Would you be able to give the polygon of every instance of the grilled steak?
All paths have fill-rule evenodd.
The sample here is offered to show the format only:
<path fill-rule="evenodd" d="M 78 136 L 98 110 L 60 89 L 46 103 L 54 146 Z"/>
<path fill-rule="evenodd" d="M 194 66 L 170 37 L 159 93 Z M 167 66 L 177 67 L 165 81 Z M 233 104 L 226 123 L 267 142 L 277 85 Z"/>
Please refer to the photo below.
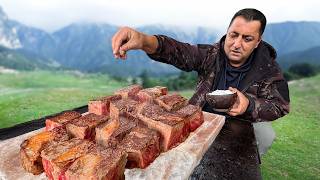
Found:
<path fill-rule="evenodd" d="M 109 138 L 109 139 L 104 142 L 107 142 L 107 146 L 105 143 L 106 146 L 115 148 L 115 147 L 119 145 L 119 143 L 123 140 L 126 135 L 130 133 L 133 128 L 139 125 L 139 123 L 138 119 L 135 118 L 130 116 L 120 116 L 119 120 L 120 124 L 119 126 L 112 134 Z"/>
<path fill-rule="evenodd" d="M 123 99 L 115 101 L 112 101 L 110 104 L 110 118 L 113 119 L 119 119 L 120 116 L 125 116 L 129 115 L 135 117 L 137 112 L 137 108 L 140 103 L 137 101 L 127 98 L 129 99 Z"/>
<path fill-rule="evenodd" d="M 120 146 L 128 153 L 127 163 L 126 167 L 129 168 L 145 168 L 151 163 L 159 156 L 160 152 L 160 134 L 156 131 L 150 129 L 144 126 L 138 126 L 134 128 L 133 128 L 131 132 L 125 137 Z"/>
<path fill-rule="evenodd" d="M 88 109 L 89 113 L 93 113 L 99 115 L 105 115 L 109 116 L 110 110 L 110 101 L 118 100 L 122 98 L 121 97 L 120 95 L 110 95 L 112 96 L 108 96 L 100 98 L 94 100 L 90 100 L 88 104 Z"/>
<path fill-rule="evenodd" d="M 161 148 L 164 152 L 176 146 L 185 140 L 189 134 L 189 126 L 188 122 L 183 119 L 180 115 L 170 112 L 166 111 L 158 105 L 157 105 L 153 103 L 145 103 L 140 107 L 138 111 L 138 115 L 139 119 L 143 122 L 150 128 L 158 131 L 161 135 Z"/>
<path fill-rule="evenodd" d="M 140 85 L 132 85 L 130 86 L 129 86 L 125 88 L 118 90 L 113 93 L 116 95 L 121 95 L 123 99 L 129 98 L 129 97 L 134 99 L 135 98 L 137 94 L 142 88 Z"/>
<path fill-rule="evenodd" d="M 185 119 L 185 121 L 189 122 L 190 125 L 189 126 L 190 131 L 192 132 L 198 128 L 204 121 L 204 118 L 202 110 L 201 111 L 200 107 L 194 105 L 188 104 L 188 105 L 182 108 L 175 112 L 180 115 L 181 115 L 181 117 Z"/>
<path fill-rule="evenodd" d="M 81 114 L 77 112 L 73 111 L 67 111 L 60 114 L 46 119 L 46 129 L 47 131 L 51 130 L 56 127 L 64 125 L 68 122 L 76 118 L 82 117 L 81 116 Z"/>
<path fill-rule="evenodd" d="M 91 113 L 76 119 L 72 120 L 71 122 L 66 125 L 66 128 L 68 133 L 71 137 L 75 137 L 83 139 L 89 139 L 93 140 L 95 137 L 95 128 L 97 125 L 106 121 L 109 119 L 107 116 L 98 115 Z"/>
<path fill-rule="evenodd" d="M 42 161 L 45 172 L 48 179 L 52 180 L 65 179 L 65 172 L 74 161 L 78 158 L 88 153 L 91 149 L 95 147 L 94 143 L 91 142 L 87 140 L 77 139 L 79 138 L 75 138 L 68 141 L 61 142 L 56 144 L 53 144 L 45 148 L 41 153 Z"/>
<path fill-rule="evenodd" d="M 190 132 L 198 128 L 204 121 L 203 113 L 199 107 L 187 103 L 187 99 L 177 94 L 167 94 L 167 88 L 158 86 L 151 88 L 144 89 L 139 85 L 133 85 L 126 88 L 116 91 L 114 95 L 104 97 L 89 101 L 89 114 L 83 116 L 79 113 L 72 111 L 68 111 L 46 119 L 46 131 L 38 134 L 26 140 L 21 144 L 20 155 L 22 166 L 29 172 L 35 174 L 39 174 L 44 171 L 49 179 L 124 179 L 124 168 L 145 168 L 157 158 L 161 151 L 167 151 L 181 143 L 187 138 Z"/>
<path fill-rule="evenodd" d="M 139 91 L 137 95 L 140 102 L 151 101 L 155 100 L 154 99 L 163 95 L 166 95 L 168 93 L 168 89 L 166 87 L 156 86 L 152 88 L 147 88 Z"/>
<path fill-rule="evenodd" d="M 40 153 L 48 144 L 49 143 L 68 140 L 68 137 L 65 128 L 61 127 L 57 127 L 52 130 L 42 132 L 27 139 L 20 145 L 21 149 L 20 150 L 20 157 L 23 168 L 27 171 L 35 175 L 39 174 L 43 172 L 43 166 L 42 166 Z"/>
<path fill-rule="evenodd" d="M 159 105 L 164 108 L 168 111 L 174 111 L 179 109 L 187 105 L 187 99 L 178 94 L 174 93 L 176 94 L 170 94 L 161 96 L 155 99 L 155 102 Z"/>
<path fill-rule="evenodd" d="M 87 179 L 94 180 L 120 180 L 124 179 L 124 173 L 125 167 L 127 160 L 127 154 L 119 149 L 114 149 L 110 148 L 99 151 L 97 147 L 96 149 L 85 155 L 77 159 L 69 168 L 66 172 L 66 179 L 71 180 L 89 180 Z"/>
<path fill-rule="evenodd" d="M 118 129 L 120 125 L 120 121 L 117 119 L 109 119 L 109 120 L 103 123 L 102 123 L 95 128 L 96 135 L 95 138 L 96 142 L 100 145 L 108 147 L 108 142 L 111 135 Z"/>

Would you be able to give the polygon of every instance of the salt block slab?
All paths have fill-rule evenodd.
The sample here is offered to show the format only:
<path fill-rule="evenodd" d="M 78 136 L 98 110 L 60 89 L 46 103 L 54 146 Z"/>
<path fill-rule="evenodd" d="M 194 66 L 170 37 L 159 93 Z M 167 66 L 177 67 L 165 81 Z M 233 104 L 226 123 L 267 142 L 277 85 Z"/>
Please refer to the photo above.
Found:
<path fill-rule="evenodd" d="M 153 179 L 151 180 L 180 179 L 188 179 L 193 170 L 199 163 L 201 159 L 220 131 L 225 121 L 225 117 L 223 116 L 204 112 L 204 122 L 197 130 L 190 134 L 186 141 L 182 143 L 178 146 L 164 153 L 161 153 L 159 157 L 145 169 L 125 169 L 125 179 L 130 180 Z M 21 165 L 19 156 L 20 144 L 26 139 L 44 130 L 44 128 L 21 135 L 17 137 L 5 140 L 0 142 L 0 180 L 40 180 L 47 179 L 44 173 L 35 176 L 25 171 Z"/>
<path fill-rule="evenodd" d="M 43 180 L 47 179 L 44 173 L 40 175 L 34 175 L 25 171 L 21 165 L 19 156 L 20 144 L 26 139 L 42 131 L 44 131 L 44 128 L 43 128 L 24 134 L 20 136 L 2 141 L 0 141 L 0 180 L 32 180 L 36 179 L 39 180 Z"/>

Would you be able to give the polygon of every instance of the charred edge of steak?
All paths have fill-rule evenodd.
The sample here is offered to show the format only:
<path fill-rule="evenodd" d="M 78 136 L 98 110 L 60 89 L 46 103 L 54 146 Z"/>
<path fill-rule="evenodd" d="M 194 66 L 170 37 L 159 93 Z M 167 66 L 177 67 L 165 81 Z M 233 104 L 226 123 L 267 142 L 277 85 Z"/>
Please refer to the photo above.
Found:
<path fill-rule="evenodd" d="M 155 102 L 159 105 L 166 109 L 168 111 L 175 111 L 187 105 L 187 99 L 183 97 L 178 94 L 174 93 L 176 94 L 170 94 L 161 96 L 157 98 L 156 98 Z"/>
<path fill-rule="evenodd" d="M 21 163 L 24 169 L 29 172 L 35 175 L 42 173 L 44 171 L 42 163 L 42 160 L 40 155 L 42 150 L 48 146 L 49 144 L 53 144 L 55 142 L 65 141 L 69 139 L 69 138 L 64 127 L 57 127 L 50 131 L 45 131 L 35 135 L 23 141 L 23 142 L 20 146 L 20 157 Z"/>
<path fill-rule="evenodd" d="M 87 154 L 77 159 L 69 168 L 66 173 L 66 177 L 73 179 L 73 178 L 78 179 L 78 178 L 85 179 L 120 179 L 124 177 L 124 168 L 126 163 L 127 155 L 123 150 L 117 149 L 108 148 L 108 149 L 97 148 Z"/>

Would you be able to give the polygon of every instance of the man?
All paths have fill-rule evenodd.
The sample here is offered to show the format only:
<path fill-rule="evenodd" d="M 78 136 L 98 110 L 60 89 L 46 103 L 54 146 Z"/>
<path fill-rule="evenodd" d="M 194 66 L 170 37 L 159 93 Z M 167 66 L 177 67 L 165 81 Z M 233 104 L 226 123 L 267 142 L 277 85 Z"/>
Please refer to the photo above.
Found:
<path fill-rule="evenodd" d="M 223 128 L 215 141 L 211 146 L 200 164 L 195 170 L 191 178 L 202 179 L 230 179 L 234 178 L 257 179 L 261 178 L 257 157 L 256 145 L 252 125 L 255 122 L 271 121 L 283 116 L 289 112 L 289 97 L 288 86 L 275 59 L 276 53 L 272 46 L 262 40 L 262 35 L 266 25 L 266 18 L 261 12 L 255 9 L 242 9 L 234 15 L 227 30 L 227 34 L 221 38 L 219 42 L 212 45 L 190 45 L 186 43 L 179 42 L 171 38 L 161 35 L 156 35 L 152 36 L 141 33 L 127 27 L 122 28 L 116 33 L 112 39 L 112 45 L 114 56 L 117 58 L 126 59 L 126 51 L 133 49 L 140 49 L 144 51 L 153 59 L 157 61 L 173 65 L 184 71 L 196 71 L 198 74 L 198 83 L 194 94 L 189 102 L 192 104 L 202 107 L 204 111 L 214 112 L 212 107 L 205 102 L 205 94 L 217 89 L 228 89 L 237 93 L 237 101 L 225 115 L 227 119 Z"/>

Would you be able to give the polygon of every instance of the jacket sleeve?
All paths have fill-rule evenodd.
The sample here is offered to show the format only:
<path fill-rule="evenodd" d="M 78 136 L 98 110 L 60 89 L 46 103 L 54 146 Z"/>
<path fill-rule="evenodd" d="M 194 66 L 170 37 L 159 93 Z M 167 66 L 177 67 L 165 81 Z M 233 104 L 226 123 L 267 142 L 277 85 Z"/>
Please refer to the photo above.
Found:
<path fill-rule="evenodd" d="M 153 60 L 157 61 L 172 65 L 184 71 L 195 71 L 200 72 L 204 69 L 205 65 L 205 58 L 207 54 L 208 51 L 212 45 L 191 45 L 187 43 L 183 43 L 163 35 L 155 35 L 158 40 L 158 47 L 155 53 L 147 55 Z"/>
<path fill-rule="evenodd" d="M 256 96 L 247 92 L 246 95 L 250 102 L 247 110 L 240 118 L 246 119 L 252 122 L 272 121 L 277 119 L 289 113 L 290 108 L 289 103 L 290 102 L 289 95 L 288 85 L 285 79 L 274 77 L 260 82 L 258 87 Z M 279 76 L 283 75 L 278 74 Z"/>

